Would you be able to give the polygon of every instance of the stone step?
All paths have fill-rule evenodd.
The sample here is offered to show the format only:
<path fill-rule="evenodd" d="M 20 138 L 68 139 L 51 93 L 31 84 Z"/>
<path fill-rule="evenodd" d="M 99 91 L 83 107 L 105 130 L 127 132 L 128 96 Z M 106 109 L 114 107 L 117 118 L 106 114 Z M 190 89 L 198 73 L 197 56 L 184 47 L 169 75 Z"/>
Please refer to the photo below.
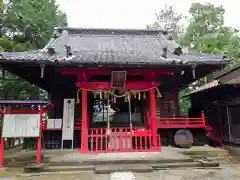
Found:
<path fill-rule="evenodd" d="M 217 160 L 203 159 L 199 159 L 195 161 L 201 164 L 201 167 L 219 167 L 219 162 Z"/>
<path fill-rule="evenodd" d="M 218 168 L 219 166 L 219 164 L 215 162 L 214 163 L 212 162 L 202 162 L 194 161 L 196 162 L 182 163 L 174 163 L 158 164 L 153 164 L 151 165 L 154 170 L 169 169 L 187 168 Z"/>
<path fill-rule="evenodd" d="M 221 149 L 217 149 L 213 150 L 187 150 L 182 152 L 183 154 L 194 157 L 200 156 L 209 157 L 220 157 L 227 156 L 229 155 L 228 151 Z"/>
<path fill-rule="evenodd" d="M 188 162 L 179 162 L 157 163 L 151 163 L 129 164 L 121 163 L 123 164 L 110 164 L 88 165 L 81 165 L 81 164 L 73 166 L 62 166 L 64 165 L 58 166 L 46 166 L 48 165 L 26 167 L 24 168 L 24 172 L 30 173 L 43 172 L 59 172 L 80 171 L 93 171 L 98 174 L 104 174 L 114 172 L 125 171 L 140 172 L 144 173 L 148 172 L 152 172 L 154 170 L 168 169 L 187 168 L 219 168 L 219 163 L 215 161 L 201 160 L 200 158 L 199 160 Z"/>
<path fill-rule="evenodd" d="M 70 172 L 79 171 L 93 171 L 97 174 L 107 174 L 113 172 L 127 172 L 125 171 L 138 172 L 145 173 L 154 171 L 155 170 L 173 169 L 186 168 L 219 168 L 219 164 L 216 162 L 201 161 L 199 160 L 200 161 L 190 162 L 172 163 L 152 164 L 128 164 L 108 165 L 101 165 L 83 166 L 85 165 L 79 166 L 55 166 L 47 167 L 44 169 L 42 169 L 42 172 L 67 172 L 72 171 Z"/>
<path fill-rule="evenodd" d="M 71 167 L 67 166 L 50 166 L 52 167 L 47 167 L 43 170 L 46 172 L 61 172 L 76 171 L 93 171 L 95 170 L 95 166 L 69 166 Z"/>
<path fill-rule="evenodd" d="M 184 163 L 191 162 L 195 161 L 191 158 L 183 158 L 179 159 L 155 159 L 149 160 L 143 159 L 136 159 L 130 160 L 125 159 L 121 160 L 97 160 L 79 161 L 66 161 L 52 162 L 48 165 L 51 166 L 72 166 L 89 165 L 113 165 L 130 164 L 156 164 L 173 163 Z"/>
<path fill-rule="evenodd" d="M 129 165 L 116 165 L 106 166 L 108 165 L 104 166 L 96 166 L 95 171 L 93 171 L 97 174 L 108 174 L 114 172 L 130 172 L 128 171 L 134 172 L 138 172 L 145 173 L 152 172 L 153 170 L 153 168 L 149 165 L 138 165 L 140 164 L 136 165 L 137 164 L 132 165 L 128 164 Z"/>

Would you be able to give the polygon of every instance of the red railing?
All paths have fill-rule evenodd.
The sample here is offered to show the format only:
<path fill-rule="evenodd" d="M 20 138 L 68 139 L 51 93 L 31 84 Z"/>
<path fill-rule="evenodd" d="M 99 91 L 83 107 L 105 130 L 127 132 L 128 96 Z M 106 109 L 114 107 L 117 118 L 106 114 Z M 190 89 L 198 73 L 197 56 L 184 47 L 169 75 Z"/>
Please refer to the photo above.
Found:
<path fill-rule="evenodd" d="M 174 117 L 168 118 L 157 117 L 157 127 L 160 128 L 206 128 L 205 117 L 203 111 L 202 113 L 202 117 L 198 118 L 194 118 L 184 117 L 178 118 Z"/>
<path fill-rule="evenodd" d="M 145 152 L 156 151 L 160 152 L 161 149 L 160 138 L 159 136 L 155 137 L 157 141 L 157 144 L 153 145 L 153 139 L 152 132 L 149 130 L 144 129 L 128 128 L 90 128 L 89 130 L 88 139 L 89 145 L 88 143 L 88 148 L 90 152 L 94 152 L 98 153 L 105 152 Z"/>
<path fill-rule="evenodd" d="M 44 119 L 42 122 L 42 125 L 43 131 L 59 131 L 63 129 L 61 128 L 47 128 L 47 120 Z M 76 120 L 78 121 L 74 121 L 74 130 L 81 130 L 82 122 L 81 120 Z"/>
<path fill-rule="evenodd" d="M 82 121 L 80 120 L 76 121 L 74 123 L 74 130 L 81 130 L 82 125 Z"/>
<path fill-rule="evenodd" d="M 207 127 L 206 125 L 206 132 L 207 130 L 206 136 L 210 139 L 214 141 L 215 141 L 216 145 L 218 146 L 222 146 L 222 135 L 219 131 L 208 125 Z"/>

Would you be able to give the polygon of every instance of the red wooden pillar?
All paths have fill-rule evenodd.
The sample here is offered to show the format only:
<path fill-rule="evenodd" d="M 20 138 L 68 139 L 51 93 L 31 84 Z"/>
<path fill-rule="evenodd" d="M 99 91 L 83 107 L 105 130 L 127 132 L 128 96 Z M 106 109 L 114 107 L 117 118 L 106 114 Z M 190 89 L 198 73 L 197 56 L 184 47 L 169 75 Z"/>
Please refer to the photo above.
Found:
<path fill-rule="evenodd" d="M 0 168 L 3 168 L 4 158 L 4 150 L 5 152 L 4 148 L 5 144 L 5 140 L 3 136 L 3 134 L 1 134 L 0 141 Z M 3 118 L 3 120 L 5 115 L 8 111 L 8 105 L 6 105 L 7 106 L 4 106 Z"/>
<path fill-rule="evenodd" d="M 4 141 L 4 137 L 1 137 L 0 142 L 0 168 L 3 168 L 4 158 L 4 146 L 5 142 Z"/>
<path fill-rule="evenodd" d="M 201 112 L 202 123 L 205 127 L 206 125 L 206 121 L 204 111 Z"/>
<path fill-rule="evenodd" d="M 87 91 L 83 89 L 82 92 L 82 123 L 81 140 L 81 152 L 87 152 L 88 150 L 88 118 L 87 113 L 88 115 L 87 110 Z"/>
<path fill-rule="evenodd" d="M 36 164 L 40 164 L 41 162 L 41 157 L 42 141 L 42 134 L 43 136 L 42 132 L 43 118 L 43 105 L 40 105 L 40 129 L 39 136 L 37 142 L 37 149 L 36 160 Z"/>
<path fill-rule="evenodd" d="M 156 104 L 155 93 L 155 89 L 153 89 L 155 88 L 151 89 L 149 93 L 150 93 L 150 107 L 151 123 L 152 134 L 153 138 L 152 138 L 153 140 L 153 147 L 156 147 L 157 145 L 157 132 L 156 117 Z"/>

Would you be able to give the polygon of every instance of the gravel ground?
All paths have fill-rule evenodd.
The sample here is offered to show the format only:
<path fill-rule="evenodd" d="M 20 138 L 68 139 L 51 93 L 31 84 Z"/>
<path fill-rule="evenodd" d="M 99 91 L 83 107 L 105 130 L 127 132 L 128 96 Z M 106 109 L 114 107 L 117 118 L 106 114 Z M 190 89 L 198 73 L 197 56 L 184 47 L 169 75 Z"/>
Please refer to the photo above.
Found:
<path fill-rule="evenodd" d="M 240 164 L 238 165 L 230 166 L 226 166 L 221 169 L 184 169 L 166 170 L 156 171 L 149 173 L 135 173 L 135 179 L 138 180 L 240 180 Z M 15 180 L 67 180 L 65 179 L 72 180 L 77 180 L 81 179 L 88 180 L 110 180 L 112 175 L 108 174 L 103 174 L 99 175 L 89 171 L 90 172 L 78 172 L 58 173 L 41 175 L 37 175 L 26 177 L 16 177 Z M 112 177 L 112 180 L 121 180 L 120 176 L 118 176 L 118 177 L 114 179 Z M 123 180 L 128 180 L 128 178 L 124 177 Z M 133 179 L 131 178 L 129 177 L 129 179 Z"/>

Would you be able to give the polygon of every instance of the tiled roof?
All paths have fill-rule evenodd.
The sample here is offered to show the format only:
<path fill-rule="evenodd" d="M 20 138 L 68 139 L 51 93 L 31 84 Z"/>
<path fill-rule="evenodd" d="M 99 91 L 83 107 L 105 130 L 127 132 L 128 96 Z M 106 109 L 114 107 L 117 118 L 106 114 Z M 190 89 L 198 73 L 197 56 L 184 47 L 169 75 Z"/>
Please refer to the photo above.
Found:
<path fill-rule="evenodd" d="M 66 28 L 62 29 L 59 29 L 51 41 L 46 45 L 44 49 L 30 52 L 24 52 L 2 53 L 0 60 L 25 61 L 42 61 L 51 63 L 57 60 L 63 63 L 70 63 L 72 62 L 82 64 L 157 64 L 166 64 L 179 63 L 183 64 L 202 63 L 224 63 L 222 56 L 213 55 L 198 53 L 184 53 L 180 55 L 175 55 L 174 52 L 179 46 L 173 41 L 171 39 L 167 32 L 162 30 L 151 30 L 121 29 L 87 29 Z M 72 56 L 67 58 L 65 45 L 71 47 Z M 54 48 L 55 53 L 52 56 L 47 53 L 47 48 Z M 162 57 L 164 48 L 167 48 L 167 58 Z"/>
<path fill-rule="evenodd" d="M 238 64 L 235 65 L 227 68 L 225 68 L 216 72 L 214 78 L 215 79 L 219 78 L 232 72 L 236 70 L 240 69 L 240 65 Z"/>
<path fill-rule="evenodd" d="M 199 87 L 198 88 L 198 89 L 192 91 L 184 95 L 184 97 L 187 97 L 197 93 L 200 92 L 210 89 L 216 87 L 220 85 L 219 82 L 219 80 L 213 80 L 212 82 L 205 84 Z"/>
<path fill-rule="evenodd" d="M 22 104 L 31 104 L 29 105 L 36 104 L 48 104 L 49 102 L 50 101 L 38 100 L 0 100 L 0 104 L 16 104 L 14 105 L 19 104 L 17 105 Z"/>

